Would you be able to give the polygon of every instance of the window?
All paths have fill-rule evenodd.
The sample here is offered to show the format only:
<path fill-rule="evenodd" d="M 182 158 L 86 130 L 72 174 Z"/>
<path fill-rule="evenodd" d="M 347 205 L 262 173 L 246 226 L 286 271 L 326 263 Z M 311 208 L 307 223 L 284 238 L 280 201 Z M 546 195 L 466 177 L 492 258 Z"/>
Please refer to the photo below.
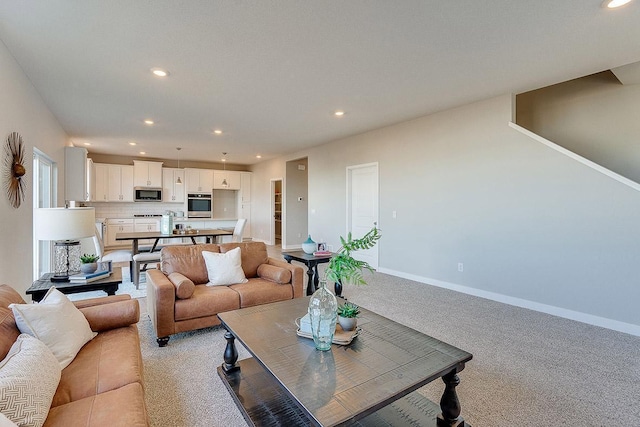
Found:
<path fill-rule="evenodd" d="M 55 207 L 57 196 L 57 165 L 52 159 L 38 149 L 34 147 L 33 168 L 33 209 L 42 208 Z M 35 233 L 34 231 L 33 252 L 33 270 L 34 280 L 38 279 L 42 274 L 52 271 L 52 246 L 51 242 L 45 241 L 39 241 L 35 239 Z"/>

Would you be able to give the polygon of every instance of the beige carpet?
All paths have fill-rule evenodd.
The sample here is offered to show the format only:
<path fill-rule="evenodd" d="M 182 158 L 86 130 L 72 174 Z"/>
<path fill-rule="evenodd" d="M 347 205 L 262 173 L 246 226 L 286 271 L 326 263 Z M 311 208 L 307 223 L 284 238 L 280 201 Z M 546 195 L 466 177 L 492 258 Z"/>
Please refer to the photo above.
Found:
<path fill-rule="evenodd" d="M 369 285 L 364 287 L 347 287 L 344 293 L 350 300 L 376 312 L 473 353 L 475 357 L 460 374 L 461 383 L 458 389 L 464 418 L 474 427 L 525 426 L 640 426 L 640 338 L 466 295 L 382 274 L 368 276 Z M 173 336 L 166 348 L 157 348 L 148 317 L 144 316 L 139 325 L 145 369 L 145 386 L 148 409 L 153 426 L 242 426 L 246 424 L 216 373 L 216 367 L 221 363 L 225 342 L 222 329 L 214 328 Z M 438 380 L 420 390 L 425 396 L 438 402 L 444 385 Z M 240 358 L 248 357 L 246 350 L 239 346 Z"/>

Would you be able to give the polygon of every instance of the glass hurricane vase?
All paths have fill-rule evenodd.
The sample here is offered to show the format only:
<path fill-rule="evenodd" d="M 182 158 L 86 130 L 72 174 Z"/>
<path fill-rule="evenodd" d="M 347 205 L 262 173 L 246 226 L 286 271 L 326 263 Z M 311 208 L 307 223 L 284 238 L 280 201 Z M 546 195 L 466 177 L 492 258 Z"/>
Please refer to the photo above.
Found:
<path fill-rule="evenodd" d="M 330 349 L 335 331 L 337 318 L 337 310 L 338 306 L 336 298 L 327 287 L 325 280 L 321 280 L 317 291 L 311 296 L 308 309 L 310 317 L 312 333 L 316 349 L 325 351 Z"/>

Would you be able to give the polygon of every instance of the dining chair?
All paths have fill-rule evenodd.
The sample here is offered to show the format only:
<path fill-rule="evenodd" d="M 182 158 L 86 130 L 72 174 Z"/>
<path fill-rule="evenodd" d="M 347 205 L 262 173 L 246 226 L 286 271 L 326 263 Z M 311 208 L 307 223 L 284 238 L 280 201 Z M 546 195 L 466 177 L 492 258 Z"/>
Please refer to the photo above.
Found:
<path fill-rule="evenodd" d="M 243 233 L 247 220 L 248 219 L 243 218 L 239 218 L 235 226 L 231 241 L 234 242 L 242 242 L 242 237 Z"/>

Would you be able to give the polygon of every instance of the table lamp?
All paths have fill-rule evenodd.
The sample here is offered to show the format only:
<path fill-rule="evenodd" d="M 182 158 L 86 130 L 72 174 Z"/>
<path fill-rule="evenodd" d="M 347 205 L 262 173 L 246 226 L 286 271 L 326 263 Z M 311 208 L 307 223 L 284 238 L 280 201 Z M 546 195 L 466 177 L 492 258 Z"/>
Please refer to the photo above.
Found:
<path fill-rule="evenodd" d="M 78 272 L 80 268 L 80 239 L 93 236 L 95 232 L 95 208 L 39 208 L 34 210 L 35 235 L 38 240 L 55 241 L 54 274 L 50 280 L 54 282 L 64 282 L 69 281 L 69 275 Z"/>

